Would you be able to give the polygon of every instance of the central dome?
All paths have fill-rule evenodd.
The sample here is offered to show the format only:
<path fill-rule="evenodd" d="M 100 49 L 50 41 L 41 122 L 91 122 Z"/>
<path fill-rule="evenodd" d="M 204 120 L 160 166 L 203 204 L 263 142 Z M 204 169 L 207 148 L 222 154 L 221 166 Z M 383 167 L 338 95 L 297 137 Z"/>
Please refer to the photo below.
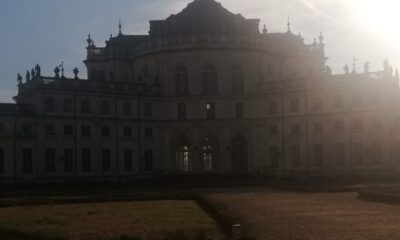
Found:
<path fill-rule="evenodd" d="M 150 35 L 159 37 L 162 36 L 176 36 L 199 35 L 251 35 L 259 33 L 259 19 L 245 19 L 242 15 L 233 13 L 224 8 L 221 3 L 217 2 L 214 0 L 196 0 L 188 4 L 188 6 L 176 15 L 172 15 L 163 21 L 151 21 L 151 28 Z"/>
<path fill-rule="evenodd" d="M 188 6 L 179 13 L 175 15 L 171 15 L 167 20 L 173 19 L 177 20 L 182 19 L 189 20 L 187 19 L 195 20 L 199 20 L 209 18 L 229 18 L 233 19 L 238 17 L 244 19 L 240 14 L 236 15 L 232 13 L 223 7 L 221 3 L 217 2 L 214 0 L 196 0 L 188 4 Z"/>

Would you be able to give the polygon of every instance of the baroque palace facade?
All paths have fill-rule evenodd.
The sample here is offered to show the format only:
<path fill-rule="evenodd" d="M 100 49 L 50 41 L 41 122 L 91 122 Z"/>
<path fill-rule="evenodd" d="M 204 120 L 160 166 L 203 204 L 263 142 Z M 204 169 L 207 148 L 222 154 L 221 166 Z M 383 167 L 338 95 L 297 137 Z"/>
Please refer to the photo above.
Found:
<path fill-rule="evenodd" d="M 400 120 L 398 112 L 399 95 L 398 76 L 394 76 L 387 61 L 382 72 L 369 73 L 367 64 L 364 73 L 358 74 L 345 66 L 345 74 L 333 75 L 327 66 L 322 35 L 311 44 L 305 44 L 301 35 L 292 34 L 288 23 L 288 31 L 283 33 L 269 33 L 265 28 L 260 32 L 258 19 L 248 19 L 230 12 L 213 0 L 194 0 L 183 11 L 164 20 L 150 22 L 149 35 L 125 35 L 121 32 L 107 41 L 105 47 L 96 47 L 89 35 L 86 62 L 88 80 L 78 79 L 78 69 L 74 70 L 75 78 L 65 78 L 63 69 L 56 68 L 54 77 L 43 77 L 39 66 L 27 73 L 25 82 L 18 76 L 18 94 L 14 99 L 17 104 L 0 104 L 0 182 L 18 182 L 85 180 L 104 181 L 129 180 L 145 174 L 198 174 L 265 173 L 333 176 L 363 173 L 386 173 L 395 171 L 400 162 Z"/>

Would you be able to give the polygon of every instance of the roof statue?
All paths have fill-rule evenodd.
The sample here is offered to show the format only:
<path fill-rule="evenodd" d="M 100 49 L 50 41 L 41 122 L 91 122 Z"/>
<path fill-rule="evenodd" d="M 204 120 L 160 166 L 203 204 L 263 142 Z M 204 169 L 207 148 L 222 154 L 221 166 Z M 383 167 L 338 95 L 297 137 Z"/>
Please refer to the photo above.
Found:
<path fill-rule="evenodd" d="M 36 64 L 35 68 L 36 76 L 39 77 L 41 76 L 41 68 L 39 64 Z"/>
<path fill-rule="evenodd" d="M 122 34 L 122 28 L 121 19 L 119 19 L 119 23 L 118 27 L 119 31 L 119 36 L 123 35 Z"/>
<path fill-rule="evenodd" d="M 60 78 L 59 73 L 60 73 L 60 69 L 57 65 L 57 68 L 56 66 L 54 70 L 55 76 L 56 79 Z"/>
<path fill-rule="evenodd" d="M 268 31 L 265 24 L 263 26 L 263 34 L 267 34 L 268 32 Z"/>
<path fill-rule="evenodd" d="M 364 65 L 364 72 L 365 74 L 369 73 L 370 69 L 370 63 L 369 62 L 365 62 Z"/>
<path fill-rule="evenodd" d="M 356 72 L 356 65 L 358 60 L 356 59 L 358 58 L 353 57 L 353 62 L 352 66 L 353 64 L 353 69 L 352 73 L 355 74 Z"/>
<path fill-rule="evenodd" d="M 31 77 L 32 79 L 35 78 L 36 74 L 35 76 L 35 71 L 33 67 L 31 70 Z"/>
<path fill-rule="evenodd" d="M 332 70 L 330 66 L 326 66 L 325 69 L 326 74 L 330 76 L 331 74 L 332 76 Z"/>
<path fill-rule="evenodd" d="M 26 82 L 30 81 L 31 76 L 29 70 L 27 70 L 26 75 Z"/>
<path fill-rule="evenodd" d="M 65 78 L 64 73 L 64 64 L 63 60 L 60 66 L 61 70 L 61 71 L 62 75 L 61 73 L 61 78 Z"/>
<path fill-rule="evenodd" d="M 18 85 L 21 85 L 22 83 L 22 77 L 18 72 L 17 77 L 17 81 Z"/>
<path fill-rule="evenodd" d="M 348 64 L 345 64 L 343 68 L 343 69 L 345 73 L 345 74 L 349 74 L 349 68 Z"/>
<path fill-rule="evenodd" d="M 73 70 L 74 76 L 75 74 L 74 79 L 77 79 L 75 80 L 79 79 L 78 74 L 79 74 L 79 70 L 76 66 Z"/>

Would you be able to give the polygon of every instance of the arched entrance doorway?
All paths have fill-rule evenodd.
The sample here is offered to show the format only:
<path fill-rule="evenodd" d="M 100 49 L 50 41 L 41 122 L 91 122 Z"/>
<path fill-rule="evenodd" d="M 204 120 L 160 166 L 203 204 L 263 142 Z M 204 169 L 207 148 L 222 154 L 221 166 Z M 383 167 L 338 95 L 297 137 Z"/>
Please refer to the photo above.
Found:
<path fill-rule="evenodd" d="M 174 145 L 175 155 L 175 162 L 176 170 L 177 172 L 186 173 L 192 172 L 193 170 L 191 155 L 191 150 L 190 143 L 187 137 L 183 135 L 179 137 L 176 141 Z"/>
<path fill-rule="evenodd" d="M 201 144 L 200 160 L 201 162 L 201 170 L 204 172 L 210 173 L 214 172 L 218 170 L 219 147 L 219 145 L 218 138 L 214 137 L 208 137 L 204 139 L 204 140 Z"/>
<path fill-rule="evenodd" d="M 248 170 L 247 153 L 247 143 L 246 138 L 240 135 L 233 138 L 232 143 L 232 170 L 236 172 L 245 172 Z"/>

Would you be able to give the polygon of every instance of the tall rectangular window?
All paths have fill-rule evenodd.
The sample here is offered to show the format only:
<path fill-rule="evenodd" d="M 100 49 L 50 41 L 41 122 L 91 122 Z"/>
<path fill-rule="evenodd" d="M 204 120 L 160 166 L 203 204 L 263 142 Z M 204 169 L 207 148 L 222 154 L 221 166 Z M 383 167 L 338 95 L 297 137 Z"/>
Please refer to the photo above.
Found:
<path fill-rule="evenodd" d="M 301 157 L 300 146 L 296 145 L 292 145 L 291 148 L 291 154 L 292 166 L 295 167 L 300 167 L 301 165 Z"/>
<path fill-rule="evenodd" d="M 33 133 L 32 129 L 32 125 L 30 124 L 23 124 L 22 127 L 22 133 L 25 135 L 31 135 Z"/>
<path fill-rule="evenodd" d="M 271 114 L 277 114 L 278 112 L 278 104 L 276 100 L 273 100 L 269 102 L 268 107 L 268 113 Z"/>
<path fill-rule="evenodd" d="M 56 127 L 52 124 L 47 124 L 45 127 L 45 134 L 48 136 L 52 136 L 56 135 L 55 128 Z"/>
<path fill-rule="evenodd" d="M 90 100 L 88 99 L 82 99 L 81 102 L 81 113 L 85 114 L 89 114 L 90 112 Z"/>
<path fill-rule="evenodd" d="M 372 106 L 379 106 L 381 103 L 381 96 L 379 92 L 374 92 L 376 93 L 372 93 L 370 96 L 370 101 Z"/>
<path fill-rule="evenodd" d="M 346 151 L 345 143 L 336 143 L 335 146 L 334 151 L 335 151 L 334 155 L 336 164 L 338 166 L 343 166 L 345 165 L 346 155 L 345 151 Z"/>
<path fill-rule="evenodd" d="M 132 161 L 132 150 L 130 149 L 125 149 L 124 152 L 124 168 L 126 172 L 131 171 L 133 170 Z"/>
<path fill-rule="evenodd" d="M 64 113 L 69 113 L 73 112 L 73 102 L 71 98 L 64 98 L 63 101 L 63 107 Z"/>
<path fill-rule="evenodd" d="M 64 149 L 64 168 L 65 172 L 72 172 L 73 170 L 73 149 L 67 148 L 68 149 Z"/>
<path fill-rule="evenodd" d="M 54 98 L 50 97 L 46 97 L 45 100 L 45 111 L 48 112 L 54 112 L 55 110 L 55 103 Z"/>
<path fill-rule="evenodd" d="M 111 170 L 111 150 L 109 149 L 103 149 L 102 152 L 102 166 L 103 172 L 110 172 Z"/>
<path fill-rule="evenodd" d="M 291 99 L 290 102 L 290 109 L 292 113 L 296 113 L 300 111 L 300 102 L 298 98 L 293 98 L 295 99 Z"/>
<path fill-rule="evenodd" d="M 45 150 L 46 154 L 46 172 L 55 172 L 56 170 L 56 162 L 55 149 L 53 148 L 48 148 Z"/>
<path fill-rule="evenodd" d="M 86 125 L 85 125 L 81 127 L 81 135 L 85 137 L 87 137 L 91 136 L 91 127 Z"/>
<path fill-rule="evenodd" d="M 301 128 L 300 124 L 292 124 L 291 127 L 291 134 L 295 135 L 299 135 L 301 132 Z"/>
<path fill-rule="evenodd" d="M 372 118 L 371 121 L 371 129 L 376 130 L 381 130 L 382 128 L 382 123 L 381 119 L 377 118 Z"/>
<path fill-rule="evenodd" d="M 180 96 L 187 95 L 188 95 L 189 91 L 189 76 L 187 68 L 183 66 L 179 66 L 175 74 L 175 87 L 176 95 Z"/>
<path fill-rule="evenodd" d="M 181 120 L 185 120 L 186 118 L 186 104 L 184 103 L 179 103 L 178 106 L 178 119 Z"/>
<path fill-rule="evenodd" d="M 101 113 L 104 114 L 110 114 L 110 109 L 111 109 L 110 105 L 110 101 L 106 100 L 102 100 L 101 103 Z"/>
<path fill-rule="evenodd" d="M 82 171 L 85 172 L 90 172 L 91 170 L 91 149 L 90 149 L 84 148 L 86 149 L 82 149 Z"/>
<path fill-rule="evenodd" d="M 345 126 L 344 121 L 340 120 L 336 120 L 334 124 L 335 131 L 343 131 L 345 130 Z"/>
<path fill-rule="evenodd" d="M 0 148 L 0 174 L 4 173 L 5 171 L 5 152 L 3 148 Z"/>
<path fill-rule="evenodd" d="M 25 174 L 29 174 L 33 172 L 32 151 L 32 149 L 25 148 L 22 152 L 23 158 L 23 173 Z"/>
<path fill-rule="evenodd" d="M 340 109 L 344 108 L 344 100 L 342 95 L 335 95 L 334 100 L 334 106 L 336 109 Z"/>
<path fill-rule="evenodd" d="M 313 98 L 313 110 L 316 111 L 322 111 L 323 107 L 323 102 L 322 97 L 318 96 L 317 96 Z"/>
<path fill-rule="evenodd" d="M 360 119 L 356 119 L 354 120 L 353 121 L 353 130 L 358 131 L 363 131 L 364 127 L 363 126 L 363 121 Z"/>
<path fill-rule="evenodd" d="M 269 127 L 269 135 L 274 135 L 272 136 L 278 135 L 279 131 L 279 129 L 278 125 L 272 125 L 270 126 Z"/>
<path fill-rule="evenodd" d="M 148 138 L 152 138 L 153 136 L 153 129 L 151 128 L 145 128 L 145 137 Z"/>
<path fill-rule="evenodd" d="M 321 122 L 317 122 L 313 124 L 313 132 L 319 134 L 323 133 L 323 124 Z"/>
<path fill-rule="evenodd" d="M 363 148 L 363 144 L 359 142 L 354 142 L 353 145 L 353 160 L 354 164 L 359 165 L 360 165 L 364 164 L 363 153 L 364 155 Z"/>
<path fill-rule="evenodd" d="M 215 119 L 215 103 L 207 103 L 206 106 L 206 115 L 207 119 L 211 120 L 214 119 Z"/>
<path fill-rule="evenodd" d="M 373 141 L 371 144 L 371 153 L 370 155 L 371 159 L 371 163 L 376 164 L 381 164 L 382 162 L 382 143 L 379 141 Z"/>
<path fill-rule="evenodd" d="M 151 117 L 153 116 L 152 103 L 150 102 L 145 102 L 144 105 L 144 116 L 147 117 Z"/>
<path fill-rule="evenodd" d="M 128 138 L 131 137 L 132 137 L 132 131 L 131 127 L 125 127 L 123 133 L 124 137 Z"/>
<path fill-rule="evenodd" d="M 105 137 L 110 137 L 111 135 L 110 127 L 108 126 L 103 126 L 102 129 L 102 136 Z"/>
<path fill-rule="evenodd" d="M 271 163 L 271 167 L 275 168 L 279 167 L 280 154 L 279 147 L 277 146 L 270 146 L 269 150 Z"/>
<path fill-rule="evenodd" d="M 147 78 L 149 75 L 149 66 L 147 65 L 145 65 L 142 67 L 142 71 L 143 77 Z"/>
<path fill-rule="evenodd" d="M 314 158 L 314 164 L 316 167 L 320 167 L 324 166 L 324 145 L 322 144 L 316 144 L 313 146 Z"/>
<path fill-rule="evenodd" d="M 353 107 L 361 107 L 363 105 L 363 101 L 361 93 L 354 93 L 352 100 L 352 103 Z"/>
<path fill-rule="evenodd" d="M 145 152 L 145 167 L 146 171 L 152 171 L 153 169 L 153 150 L 151 149 L 146 149 Z"/>
<path fill-rule="evenodd" d="M 73 126 L 69 125 L 65 125 L 64 128 L 64 136 L 73 136 Z"/>
<path fill-rule="evenodd" d="M 130 102 L 126 101 L 124 102 L 123 103 L 123 115 L 129 116 L 132 115 L 132 106 Z"/>
<path fill-rule="evenodd" d="M 235 105 L 235 114 L 237 119 L 242 119 L 244 116 L 244 106 L 242 102 L 237 102 Z"/>

